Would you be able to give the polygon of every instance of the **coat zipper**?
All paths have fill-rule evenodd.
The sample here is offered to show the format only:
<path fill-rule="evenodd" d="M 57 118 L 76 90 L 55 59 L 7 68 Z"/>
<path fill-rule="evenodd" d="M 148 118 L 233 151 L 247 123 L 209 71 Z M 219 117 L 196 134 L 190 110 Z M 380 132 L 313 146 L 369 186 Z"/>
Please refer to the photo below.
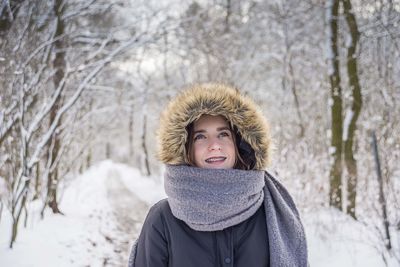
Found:
<path fill-rule="evenodd" d="M 217 236 L 215 235 L 217 235 L 215 231 L 213 233 L 214 248 L 215 252 L 214 251 L 215 255 L 215 261 L 216 259 L 215 266 L 218 267 L 219 267 L 219 262 L 220 262 L 219 258 L 218 245 Z"/>

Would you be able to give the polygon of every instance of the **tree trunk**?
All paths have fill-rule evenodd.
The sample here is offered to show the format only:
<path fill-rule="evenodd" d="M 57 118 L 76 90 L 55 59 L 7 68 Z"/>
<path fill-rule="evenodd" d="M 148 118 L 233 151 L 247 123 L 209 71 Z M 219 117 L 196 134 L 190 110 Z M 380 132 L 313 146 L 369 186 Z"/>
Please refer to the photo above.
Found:
<path fill-rule="evenodd" d="M 107 142 L 106 145 L 106 150 L 105 148 L 106 152 L 105 150 L 106 156 L 105 154 L 106 158 L 107 159 L 111 159 L 111 146 L 109 142 Z"/>
<path fill-rule="evenodd" d="M 12 212 L 13 218 L 12 216 L 13 221 L 12 226 L 12 231 L 10 243 L 9 248 L 12 248 L 14 243 L 16 240 L 18 233 L 18 227 L 19 221 L 23 208 L 26 204 L 27 196 L 27 190 L 25 190 L 22 197 L 21 206 L 17 208 L 18 207 L 13 207 Z M 26 188 L 28 187 L 29 183 L 27 180 L 28 185 L 26 185 Z"/>
<path fill-rule="evenodd" d="M 1 225 L 1 220 L 3 209 L 3 202 L 0 201 L 0 223 Z"/>
<path fill-rule="evenodd" d="M 227 0 L 226 10 L 225 23 L 225 32 L 229 32 L 230 31 L 230 27 L 229 22 L 232 11 L 232 5 L 231 0 Z"/>
<path fill-rule="evenodd" d="M 48 185 L 48 189 L 50 190 L 48 193 L 48 204 L 51 209 L 53 212 L 54 213 L 63 214 L 60 210 L 58 206 L 57 194 L 58 182 L 58 170 L 56 169 L 55 168 L 54 172 L 49 175 Z M 51 176 L 51 180 L 50 178 Z"/>
<path fill-rule="evenodd" d="M 385 232 L 385 245 L 388 250 L 391 250 L 392 247 L 391 242 L 391 237 L 389 229 L 389 222 L 387 214 L 387 209 L 386 200 L 383 189 L 383 181 L 380 162 L 379 154 L 378 150 L 377 139 L 375 134 L 373 131 L 372 136 L 372 145 L 376 168 L 377 175 L 379 184 L 379 202 L 381 207 L 383 223 Z"/>
<path fill-rule="evenodd" d="M 89 169 L 92 163 L 92 145 L 90 142 L 88 145 L 88 150 L 86 158 L 86 169 Z M 92 121 L 91 116 L 89 119 L 89 125 L 88 129 L 89 135 L 93 132 Z M 89 102 L 89 108 L 88 112 L 92 112 L 93 102 L 93 98 L 91 98 Z"/>
<path fill-rule="evenodd" d="M 27 208 L 26 205 L 23 207 L 23 210 L 25 214 L 24 224 L 24 228 L 28 227 L 27 226 L 28 221 L 28 217 L 29 213 Z"/>
<path fill-rule="evenodd" d="M 305 131 L 304 124 L 303 126 L 303 121 L 300 109 L 300 105 L 297 92 L 297 88 L 295 79 L 294 74 L 294 72 L 292 64 L 291 55 L 289 55 L 288 69 L 289 73 L 290 85 L 292 93 L 294 98 L 296 110 L 299 122 L 300 133 L 299 136 L 300 138 L 304 137 Z"/>
<path fill-rule="evenodd" d="M 146 139 L 147 117 L 148 116 L 144 115 L 143 122 L 143 129 L 142 142 L 142 146 L 144 154 L 145 172 L 144 174 L 148 176 L 151 174 L 150 171 L 149 165 L 148 154 L 146 143 Z"/>
<path fill-rule="evenodd" d="M 22 212 L 22 211 L 25 207 L 27 199 L 29 185 L 30 183 L 30 179 L 25 179 L 25 181 L 22 189 L 20 193 L 17 193 L 15 200 L 13 200 L 12 208 L 12 220 L 13 218 L 12 229 L 11 238 L 9 247 L 12 248 L 14 243 L 16 240 L 18 233 L 18 228 L 19 222 Z M 21 177 L 30 177 L 30 173 L 27 167 L 26 160 L 28 151 L 27 146 L 25 141 L 24 140 L 22 146 L 23 151 L 22 152 L 22 156 L 24 157 L 22 166 L 22 170 Z M 23 122 L 23 116 L 21 119 L 21 126 Z M 21 201 L 19 201 L 20 197 L 22 197 Z"/>
<path fill-rule="evenodd" d="M 86 157 L 86 169 L 89 169 L 91 165 L 92 159 L 92 150 L 90 145 L 88 148 L 88 151 Z M 82 166 L 82 170 L 80 170 L 80 173 L 84 172 L 83 171 L 83 165 L 80 166 Z"/>
<path fill-rule="evenodd" d="M 36 171 L 35 180 L 34 189 L 34 193 L 33 200 L 35 200 L 39 198 L 40 194 L 40 188 L 39 190 L 40 184 L 40 164 L 39 162 L 35 164 Z"/>
<path fill-rule="evenodd" d="M 129 118 L 129 155 L 130 159 L 129 160 L 133 159 L 133 143 L 134 121 L 134 110 L 133 105 L 130 111 Z"/>
<path fill-rule="evenodd" d="M 22 211 L 26 205 L 28 190 L 30 182 L 30 170 L 27 165 L 29 151 L 27 150 L 29 149 L 24 122 L 25 118 L 24 110 L 25 100 L 24 92 L 21 90 L 20 101 L 20 112 L 19 129 L 21 141 L 20 149 L 20 155 L 21 159 L 20 164 L 21 171 L 18 175 L 16 179 L 12 183 L 13 195 L 11 207 L 11 212 L 13 220 L 11 230 L 11 238 L 9 246 L 11 249 L 13 246 L 13 244 L 16 240 L 18 233 L 18 229 L 19 221 Z M 21 189 L 19 190 L 20 183 L 25 180 Z"/>
<path fill-rule="evenodd" d="M 57 168 L 54 166 L 58 163 L 55 162 L 60 151 L 61 145 L 60 134 L 55 130 L 54 137 L 54 144 L 53 148 L 49 142 L 49 150 L 52 149 L 52 151 L 49 151 L 50 157 L 50 162 L 49 166 L 53 170 L 49 172 L 47 186 L 47 190 L 48 194 L 47 198 L 49 207 L 52 209 L 53 213 L 61 213 L 58 207 L 57 199 L 58 173 Z M 54 45 L 55 53 L 55 57 L 53 62 L 53 66 L 56 71 L 54 77 L 53 76 L 54 87 L 58 88 L 61 82 L 64 77 L 64 71 L 66 66 L 65 57 L 65 53 L 63 50 L 63 41 L 59 38 Z M 57 26 L 55 36 L 55 38 L 59 37 L 63 35 L 65 26 L 62 17 L 62 0 L 55 0 L 54 11 L 57 18 Z M 58 98 L 56 102 L 52 108 L 50 114 L 50 124 L 52 124 L 56 117 L 61 105 L 61 98 Z"/>
<path fill-rule="evenodd" d="M 343 129 L 342 118 L 342 92 L 340 84 L 339 61 L 339 57 L 337 45 L 338 33 L 338 22 L 339 0 L 331 0 L 329 5 L 327 6 L 328 10 L 328 29 L 329 35 L 328 37 L 330 53 L 329 57 L 329 78 L 331 89 L 331 135 L 331 144 L 330 155 L 333 160 L 330 172 L 330 190 L 329 194 L 330 200 L 330 205 L 341 210 L 342 208 L 342 183 L 341 179 L 342 175 L 342 147 L 343 143 L 342 138 Z"/>
<path fill-rule="evenodd" d="M 299 138 L 304 137 L 305 131 L 302 115 L 300 109 L 300 105 L 297 91 L 297 87 L 296 83 L 292 61 L 291 45 L 289 42 L 289 33 L 288 26 L 285 20 L 283 26 L 285 46 L 284 67 L 284 76 L 283 80 L 284 88 L 286 89 L 288 83 L 294 98 L 294 102 L 298 119 L 298 123 L 300 130 Z"/>
<path fill-rule="evenodd" d="M 354 157 L 354 140 L 355 132 L 357 127 L 356 124 L 361 110 L 362 104 L 361 87 L 359 81 L 358 74 L 356 50 L 359 38 L 358 26 L 354 15 L 352 12 L 352 6 L 350 0 L 342 0 L 343 4 L 345 17 L 351 34 L 351 43 L 347 50 L 347 71 L 349 80 L 349 84 L 352 91 L 353 102 L 351 109 L 351 119 L 349 125 L 345 125 L 347 132 L 347 136 L 345 136 L 344 153 L 345 162 L 348 174 L 347 186 L 348 200 L 346 209 L 346 213 L 356 219 L 355 211 L 356 207 L 357 181 L 357 162 Z"/>

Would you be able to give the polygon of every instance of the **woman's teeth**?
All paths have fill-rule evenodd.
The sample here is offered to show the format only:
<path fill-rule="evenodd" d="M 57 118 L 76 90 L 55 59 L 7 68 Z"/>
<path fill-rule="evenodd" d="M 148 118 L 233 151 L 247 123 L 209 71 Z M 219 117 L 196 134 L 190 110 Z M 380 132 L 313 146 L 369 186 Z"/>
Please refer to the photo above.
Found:
<path fill-rule="evenodd" d="M 217 162 L 219 161 L 223 161 L 227 158 L 225 157 L 211 157 L 213 158 L 209 158 L 205 160 L 207 163 Z"/>

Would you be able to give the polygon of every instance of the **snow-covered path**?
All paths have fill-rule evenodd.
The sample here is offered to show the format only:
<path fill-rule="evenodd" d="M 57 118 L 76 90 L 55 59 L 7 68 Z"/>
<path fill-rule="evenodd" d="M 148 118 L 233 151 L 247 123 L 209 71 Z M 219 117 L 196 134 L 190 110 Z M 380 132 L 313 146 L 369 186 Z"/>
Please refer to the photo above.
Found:
<path fill-rule="evenodd" d="M 114 250 L 119 256 L 119 266 L 126 266 L 128 260 L 130 247 L 133 241 L 137 237 L 139 233 L 146 214 L 149 207 L 149 205 L 140 199 L 128 189 L 121 179 L 121 173 L 117 170 L 113 169 L 108 172 L 108 176 L 106 180 L 107 196 L 112 208 L 114 216 L 116 220 L 116 230 L 113 234 L 115 235 L 109 238 L 110 242 L 114 244 Z"/>

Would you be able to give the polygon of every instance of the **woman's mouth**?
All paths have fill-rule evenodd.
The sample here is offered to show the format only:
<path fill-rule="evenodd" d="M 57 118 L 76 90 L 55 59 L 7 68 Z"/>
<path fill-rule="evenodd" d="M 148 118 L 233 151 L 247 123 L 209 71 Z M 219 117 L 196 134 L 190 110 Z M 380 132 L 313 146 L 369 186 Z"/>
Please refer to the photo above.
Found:
<path fill-rule="evenodd" d="M 211 157 L 205 160 L 205 161 L 210 164 L 217 163 L 221 163 L 225 161 L 226 159 L 226 157 Z"/>

